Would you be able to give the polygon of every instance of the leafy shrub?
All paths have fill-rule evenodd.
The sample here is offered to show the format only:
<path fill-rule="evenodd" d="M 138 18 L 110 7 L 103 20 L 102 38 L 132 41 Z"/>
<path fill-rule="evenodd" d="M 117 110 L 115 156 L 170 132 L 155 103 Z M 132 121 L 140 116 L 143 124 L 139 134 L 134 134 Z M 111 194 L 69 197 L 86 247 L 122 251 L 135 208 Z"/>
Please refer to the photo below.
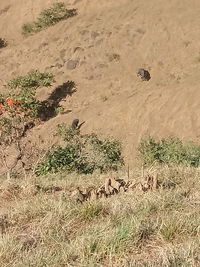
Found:
<path fill-rule="evenodd" d="M 44 10 L 41 12 L 37 20 L 37 21 L 30 23 L 24 24 L 22 27 L 22 32 L 24 35 L 28 35 L 32 33 L 41 31 L 43 29 L 56 24 L 62 20 L 67 19 L 77 14 L 77 13 L 76 9 L 66 9 L 65 4 L 61 2 L 57 3 L 54 3 L 52 7 Z"/>
<path fill-rule="evenodd" d="M 3 48 L 7 46 L 7 43 L 5 39 L 1 38 L 0 39 L 0 48 Z"/>
<path fill-rule="evenodd" d="M 36 89 L 41 86 L 50 86 L 54 79 L 53 75 L 49 73 L 41 73 L 37 71 L 31 71 L 27 75 L 18 77 L 10 81 L 7 86 L 9 90 L 9 93 L 4 95 L 0 94 L 0 142 L 2 143 L 8 144 L 15 140 L 23 135 L 25 122 L 26 123 L 30 121 L 38 116 L 38 112 L 41 104 L 35 97 Z"/>
<path fill-rule="evenodd" d="M 173 138 L 157 140 L 151 137 L 148 138 L 144 139 L 143 139 L 140 144 L 138 149 L 139 151 L 140 156 L 145 164 L 148 165 L 157 162 L 161 164 L 165 164 L 169 165 L 173 164 L 177 165 L 182 164 L 189 166 L 199 167 L 200 163 L 200 146 L 198 146 L 192 143 L 184 143 L 180 140 L 177 138 Z"/>
<path fill-rule="evenodd" d="M 47 153 L 46 159 L 37 166 L 36 171 L 36 175 L 44 175 L 48 173 L 54 173 L 62 170 L 66 170 L 69 172 L 75 171 L 79 173 L 92 173 L 96 170 L 103 172 L 110 170 L 116 170 L 124 164 L 123 158 L 121 154 L 121 146 L 119 142 L 115 140 L 100 140 L 95 134 L 87 135 L 80 135 L 80 132 L 64 125 L 60 125 L 58 128 L 58 133 L 66 141 L 66 145 L 63 147 L 59 146 L 54 148 Z"/>
<path fill-rule="evenodd" d="M 8 88 L 10 89 L 11 94 L 14 99 L 21 102 L 24 109 L 26 110 L 30 110 L 32 111 L 31 115 L 33 116 L 31 117 L 37 117 L 39 108 L 40 106 L 40 102 L 36 100 L 35 96 L 36 92 L 36 89 L 42 86 L 46 87 L 51 86 L 52 82 L 54 82 L 54 78 L 53 74 L 44 72 L 45 73 L 42 73 L 36 70 L 37 71 L 32 71 L 28 73 L 28 74 L 24 76 L 20 76 L 11 80 L 8 84 Z M 18 92 L 16 94 L 16 88 Z"/>
<path fill-rule="evenodd" d="M 28 73 L 28 74 L 24 76 L 20 76 L 11 80 L 8 84 L 8 85 L 11 89 L 15 89 L 18 88 L 24 90 L 28 89 L 28 88 L 32 89 L 36 89 L 41 86 L 51 86 L 52 82 L 54 82 L 54 78 L 53 74 L 44 72 L 45 73 L 42 73 L 36 70 L 37 71 L 32 71 Z"/>

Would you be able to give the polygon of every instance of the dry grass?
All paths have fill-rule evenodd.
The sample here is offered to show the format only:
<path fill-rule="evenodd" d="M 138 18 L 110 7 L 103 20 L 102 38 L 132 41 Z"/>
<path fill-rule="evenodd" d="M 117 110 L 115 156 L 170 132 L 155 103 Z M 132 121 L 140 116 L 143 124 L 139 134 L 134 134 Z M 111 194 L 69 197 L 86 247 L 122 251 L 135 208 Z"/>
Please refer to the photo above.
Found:
<path fill-rule="evenodd" d="M 70 196 L 70 191 L 77 186 L 84 187 L 91 185 L 97 185 L 102 183 L 101 177 L 97 174 L 91 175 L 71 175 L 59 174 L 46 177 L 36 177 L 18 178 L 9 182 L 1 178 L 0 205 L 0 228 L 1 232 L 0 247 L 0 258 L 1 266 L 108 266 L 200 266 L 200 215 L 200 176 L 199 169 L 185 168 L 163 168 L 158 171 L 158 177 L 166 186 L 155 191 L 144 193 L 122 193 L 105 199 L 77 204 Z M 42 190 L 37 192 L 34 184 L 39 184 L 43 189 L 53 185 L 61 187 L 62 191 L 54 192 Z M 136 180 L 140 178 L 140 172 L 136 170 L 129 177 Z"/>

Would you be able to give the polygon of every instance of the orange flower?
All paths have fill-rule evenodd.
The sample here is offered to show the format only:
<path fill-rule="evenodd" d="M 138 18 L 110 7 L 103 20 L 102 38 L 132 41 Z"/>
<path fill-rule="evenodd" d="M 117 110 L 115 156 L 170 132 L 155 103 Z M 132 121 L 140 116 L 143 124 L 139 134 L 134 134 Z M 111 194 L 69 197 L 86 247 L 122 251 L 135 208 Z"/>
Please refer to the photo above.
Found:
<path fill-rule="evenodd" d="M 12 106 L 16 105 L 15 104 L 12 98 L 10 98 L 10 97 L 6 99 L 6 101 L 7 105 Z"/>

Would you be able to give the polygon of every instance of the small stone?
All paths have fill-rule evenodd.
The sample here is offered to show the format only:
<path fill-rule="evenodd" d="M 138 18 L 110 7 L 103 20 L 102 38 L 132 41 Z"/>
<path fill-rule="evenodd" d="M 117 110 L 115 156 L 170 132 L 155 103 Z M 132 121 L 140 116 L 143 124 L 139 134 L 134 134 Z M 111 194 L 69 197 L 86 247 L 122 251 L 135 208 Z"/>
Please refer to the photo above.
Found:
<path fill-rule="evenodd" d="M 150 74 L 147 70 L 140 68 L 137 73 L 137 77 L 138 76 L 144 81 L 149 81 L 151 78 Z"/>
<path fill-rule="evenodd" d="M 71 59 L 67 61 L 66 65 L 67 69 L 70 69 L 71 70 L 76 68 L 79 62 L 78 60 L 71 60 Z"/>

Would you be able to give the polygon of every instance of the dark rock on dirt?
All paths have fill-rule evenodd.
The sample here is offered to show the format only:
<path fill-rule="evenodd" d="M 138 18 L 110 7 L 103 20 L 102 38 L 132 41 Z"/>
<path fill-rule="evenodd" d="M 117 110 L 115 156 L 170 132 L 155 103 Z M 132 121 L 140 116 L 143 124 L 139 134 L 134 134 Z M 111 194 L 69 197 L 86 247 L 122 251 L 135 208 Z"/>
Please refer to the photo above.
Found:
<path fill-rule="evenodd" d="M 140 68 L 137 73 L 138 78 L 139 77 L 144 81 L 149 81 L 151 78 L 149 71 L 146 70 L 142 68 Z"/>

